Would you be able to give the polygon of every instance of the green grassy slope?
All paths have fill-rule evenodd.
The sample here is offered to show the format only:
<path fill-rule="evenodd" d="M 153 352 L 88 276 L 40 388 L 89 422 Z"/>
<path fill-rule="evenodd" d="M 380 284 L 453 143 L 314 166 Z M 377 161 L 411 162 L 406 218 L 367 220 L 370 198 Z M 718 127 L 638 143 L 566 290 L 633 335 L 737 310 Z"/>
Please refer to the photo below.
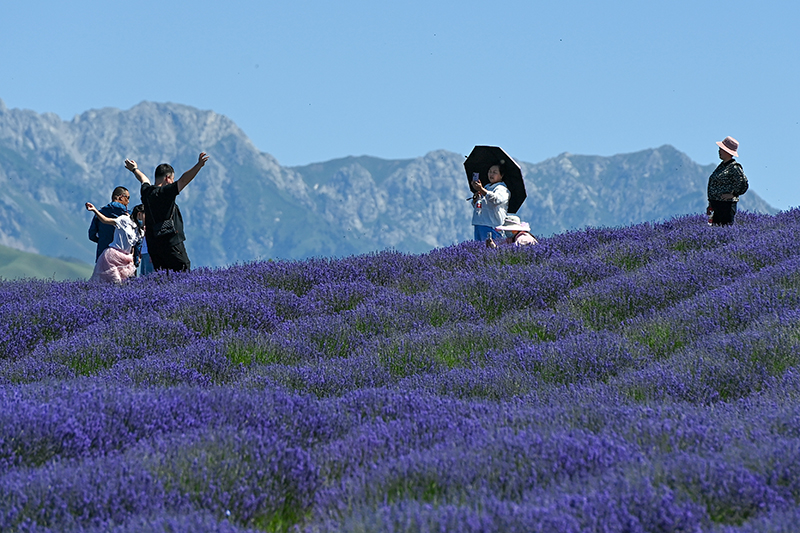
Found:
<path fill-rule="evenodd" d="M 0 279 L 39 278 L 57 280 L 55 281 L 88 279 L 92 275 L 93 265 L 70 259 L 59 259 L 21 251 L 0 245 Z"/>

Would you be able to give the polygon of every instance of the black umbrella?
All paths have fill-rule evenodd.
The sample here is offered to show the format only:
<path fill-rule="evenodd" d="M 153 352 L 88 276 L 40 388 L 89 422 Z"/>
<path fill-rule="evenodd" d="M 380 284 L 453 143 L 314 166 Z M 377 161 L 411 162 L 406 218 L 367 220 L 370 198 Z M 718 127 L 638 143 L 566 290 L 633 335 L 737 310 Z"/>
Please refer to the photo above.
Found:
<path fill-rule="evenodd" d="M 478 173 L 481 183 L 485 186 L 489 183 L 488 176 L 488 170 L 494 165 L 505 164 L 505 172 L 503 182 L 508 188 L 510 192 L 510 198 L 508 208 L 508 213 L 516 213 L 526 199 L 527 195 L 520 166 L 501 148 L 496 146 L 475 146 L 470 154 L 464 162 L 468 183 L 472 183 L 474 173 Z"/>

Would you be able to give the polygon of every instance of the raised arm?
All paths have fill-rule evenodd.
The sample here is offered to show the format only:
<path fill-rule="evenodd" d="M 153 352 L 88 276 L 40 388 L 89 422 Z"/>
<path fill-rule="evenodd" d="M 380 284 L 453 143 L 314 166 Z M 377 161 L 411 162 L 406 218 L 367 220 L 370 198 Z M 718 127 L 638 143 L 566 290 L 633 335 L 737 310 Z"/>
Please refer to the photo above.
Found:
<path fill-rule="evenodd" d="M 101 221 L 102 223 L 110 225 L 115 225 L 115 219 L 107 217 L 102 213 L 91 203 L 87 202 L 85 206 L 87 210 L 93 212 L 97 219 Z"/>
<path fill-rule="evenodd" d="M 205 164 L 208 161 L 209 157 L 205 152 L 201 152 L 198 157 L 198 162 L 190 169 L 183 174 L 177 181 L 178 185 L 178 191 L 181 192 L 194 178 L 200 170 Z"/>
<path fill-rule="evenodd" d="M 141 184 L 151 184 L 150 180 L 147 177 L 138 167 L 135 161 L 127 159 L 125 161 L 125 165 L 128 170 L 132 172 L 137 179 Z"/>

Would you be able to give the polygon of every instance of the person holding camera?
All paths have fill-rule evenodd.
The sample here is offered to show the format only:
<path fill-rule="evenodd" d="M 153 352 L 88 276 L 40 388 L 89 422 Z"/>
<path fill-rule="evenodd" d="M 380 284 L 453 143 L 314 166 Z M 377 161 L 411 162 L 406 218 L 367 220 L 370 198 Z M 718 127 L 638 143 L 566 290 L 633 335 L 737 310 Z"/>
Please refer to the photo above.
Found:
<path fill-rule="evenodd" d="M 472 203 L 473 209 L 472 225 L 474 226 L 474 240 L 479 241 L 486 241 L 490 236 L 497 239 L 504 239 L 503 235 L 496 231 L 495 227 L 502 225 L 507 214 L 510 197 L 509 188 L 503 183 L 504 169 L 504 164 L 496 164 L 489 167 L 488 174 L 489 183 L 485 188 L 477 177 L 472 181 L 471 186 L 473 193 Z"/>

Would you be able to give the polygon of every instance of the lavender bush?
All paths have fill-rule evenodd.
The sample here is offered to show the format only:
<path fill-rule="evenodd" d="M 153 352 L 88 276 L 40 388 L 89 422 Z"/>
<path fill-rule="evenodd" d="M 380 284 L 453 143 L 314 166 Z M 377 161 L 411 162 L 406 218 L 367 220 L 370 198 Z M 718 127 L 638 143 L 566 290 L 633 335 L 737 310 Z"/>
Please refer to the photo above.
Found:
<path fill-rule="evenodd" d="M 741 213 L 733 227 L 711 228 L 700 215 L 622 228 L 591 229 L 555 235 L 532 247 L 488 249 L 472 241 L 416 256 L 391 251 L 349 258 L 258 262 L 180 274 L 160 273 L 115 287 L 87 282 L 0 281 L 0 532 L 191 532 L 487 531 L 764 532 L 796 531 L 800 513 L 800 210 L 772 216 Z"/>

